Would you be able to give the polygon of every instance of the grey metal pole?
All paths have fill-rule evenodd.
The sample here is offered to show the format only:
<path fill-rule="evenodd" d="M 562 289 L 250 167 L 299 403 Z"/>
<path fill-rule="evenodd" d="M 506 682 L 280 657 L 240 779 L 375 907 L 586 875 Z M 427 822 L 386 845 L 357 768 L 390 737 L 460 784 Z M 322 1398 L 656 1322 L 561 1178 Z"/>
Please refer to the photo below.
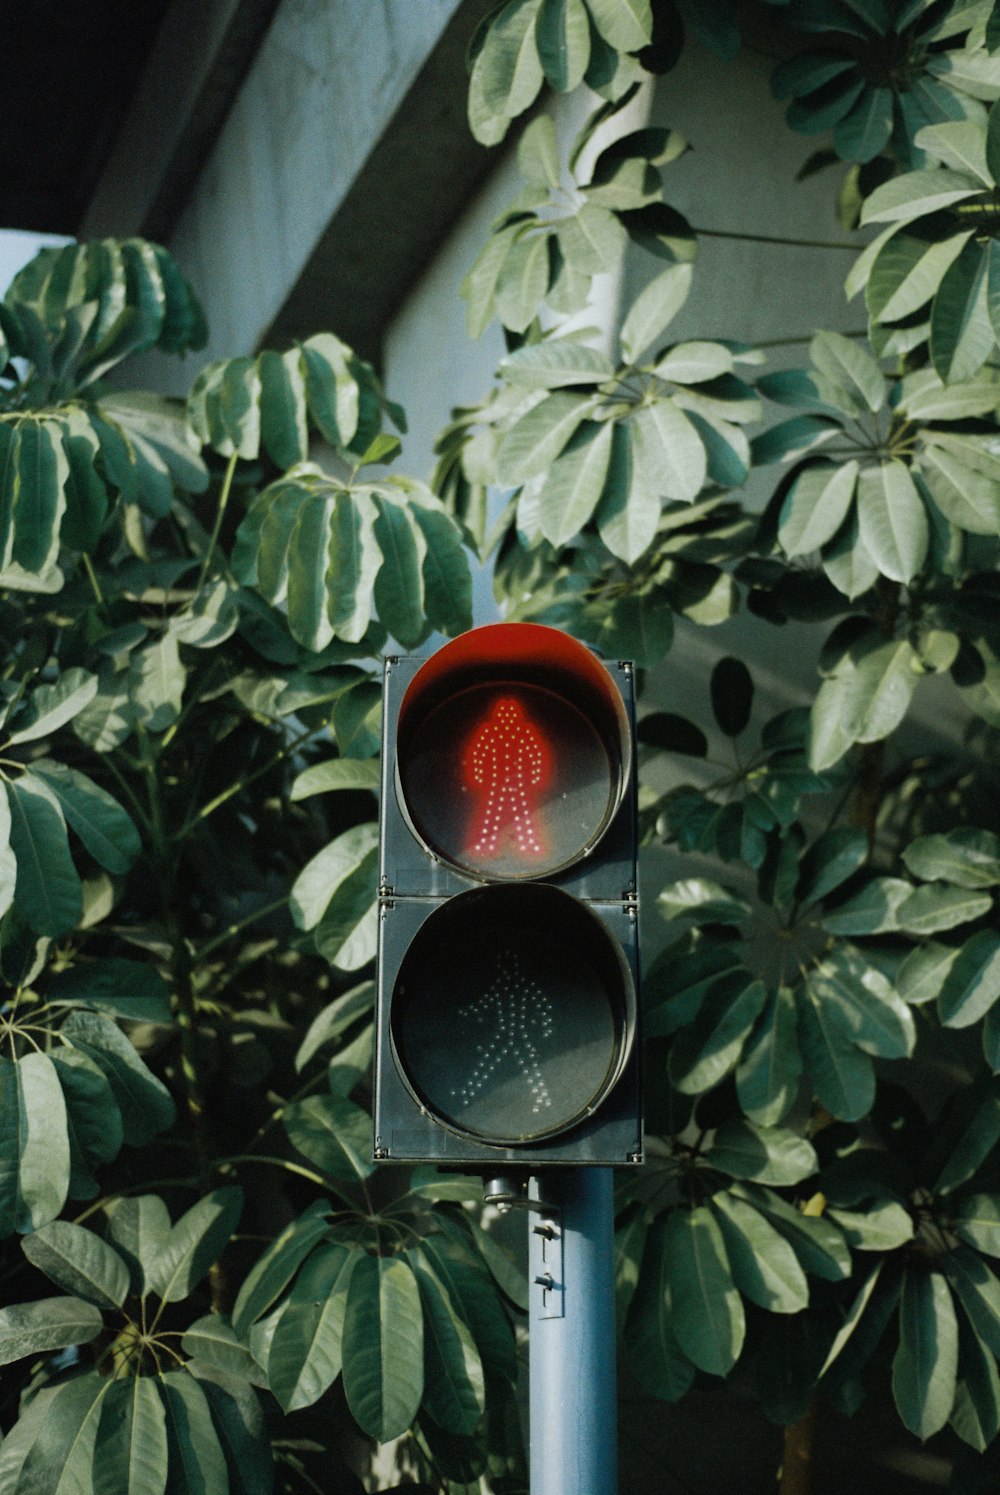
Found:
<path fill-rule="evenodd" d="M 529 1281 L 530 1474 L 532 1495 L 617 1495 L 616 1387 L 613 1248 L 613 1177 L 611 1168 L 583 1167 L 530 1180 Z"/>

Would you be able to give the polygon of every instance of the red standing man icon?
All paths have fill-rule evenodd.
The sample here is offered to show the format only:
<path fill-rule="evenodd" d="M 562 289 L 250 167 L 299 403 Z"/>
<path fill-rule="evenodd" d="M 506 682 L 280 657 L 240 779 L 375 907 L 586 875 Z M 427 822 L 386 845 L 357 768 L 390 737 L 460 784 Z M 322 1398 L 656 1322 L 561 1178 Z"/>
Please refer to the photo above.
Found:
<path fill-rule="evenodd" d="M 550 772 L 550 756 L 541 733 L 524 714 L 520 702 L 513 696 L 498 697 L 487 716 L 473 732 L 464 759 L 466 784 L 478 792 L 472 820 L 471 851 L 482 857 L 497 857 L 506 847 L 524 856 L 540 856 L 546 851 L 542 828 L 538 822 L 537 793 L 547 784 Z"/>

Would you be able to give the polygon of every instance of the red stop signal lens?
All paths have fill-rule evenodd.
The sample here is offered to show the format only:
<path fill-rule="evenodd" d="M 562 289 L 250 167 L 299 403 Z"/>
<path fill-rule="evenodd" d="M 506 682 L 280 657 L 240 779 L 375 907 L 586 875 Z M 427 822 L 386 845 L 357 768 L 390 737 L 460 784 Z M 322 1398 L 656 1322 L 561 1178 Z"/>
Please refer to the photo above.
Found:
<path fill-rule="evenodd" d="M 625 708 L 608 674 L 584 646 L 549 627 L 503 624 L 475 630 L 441 649 L 416 673 L 401 706 L 396 763 L 396 789 L 402 808 L 418 838 L 443 862 L 484 881 L 542 877 L 576 862 L 596 845 L 619 805 L 630 769 L 630 737 Z"/>

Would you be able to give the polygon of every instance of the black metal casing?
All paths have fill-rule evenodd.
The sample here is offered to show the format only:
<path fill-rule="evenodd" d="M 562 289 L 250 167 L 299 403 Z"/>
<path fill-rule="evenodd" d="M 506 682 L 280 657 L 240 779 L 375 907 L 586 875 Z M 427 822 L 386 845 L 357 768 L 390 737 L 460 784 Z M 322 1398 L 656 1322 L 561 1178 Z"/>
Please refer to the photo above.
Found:
<path fill-rule="evenodd" d="M 597 844 L 571 865 L 536 879 L 519 880 L 517 886 L 540 889 L 539 907 L 546 908 L 546 888 L 555 888 L 579 902 L 600 923 L 632 985 L 627 1052 L 615 1082 L 591 1112 L 559 1135 L 509 1146 L 483 1142 L 452 1129 L 423 1105 L 401 1072 L 391 1035 L 393 994 L 403 960 L 423 925 L 438 909 L 461 894 L 489 886 L 490 880 L 467 875 L 437 858 L 418 837 L 402 804 L 397 775 L 397 741 L 402 700 L 425 659 L 408 656 L 386 658 L 384 679 L 377 988 L 374 1078 L 374 1155 L 377 1161 L 423 1162 L 487 1170 L 499 1165 L 545 1166 L 637 1164 L 642 1161 L 641 1061 L 638 1027 L 639 950 L 638 946 L 637 819 L 634 765 L 630 765 L 620 802 Z M 634 741 L 634 673 L 628 661 L 603 664 L 622 703 Z"/>

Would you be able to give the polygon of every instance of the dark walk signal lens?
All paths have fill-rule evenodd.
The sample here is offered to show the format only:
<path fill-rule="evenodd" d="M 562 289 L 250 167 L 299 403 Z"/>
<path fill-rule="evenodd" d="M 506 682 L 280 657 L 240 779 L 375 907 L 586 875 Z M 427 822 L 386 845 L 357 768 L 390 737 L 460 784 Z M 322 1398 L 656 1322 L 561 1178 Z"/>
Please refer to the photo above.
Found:
<path fill-rule="evenodd" d="M 444 1125 L 460 1135 L 500 1145 L 526 1144 L 561 1133 L 592 1112 L 612 1088 L 625 1062 L 634 1029 L 635 997 L 631 976 L 620 949 L 594 915 L 579 902 L 554 887 L 497 887 L 460 894 L 434 912 L 424 923 L 406 953 L 392 992 L 390 1029 L 397 1068 L 416 1100 Z"/>
<path fill-rule="evenodd" d="M 401 708 L 396 767 L 399 802 L 421 842 L 445 863 L 484 881 L 510 881 L 542 877 L 575 863 L 600 840 L 620 802 L 629 769 L 630 737 L 624 708 L 605 671 L 581 644 L 539 625 L 493 625 L 446 645 L 415 676 Z"/>

